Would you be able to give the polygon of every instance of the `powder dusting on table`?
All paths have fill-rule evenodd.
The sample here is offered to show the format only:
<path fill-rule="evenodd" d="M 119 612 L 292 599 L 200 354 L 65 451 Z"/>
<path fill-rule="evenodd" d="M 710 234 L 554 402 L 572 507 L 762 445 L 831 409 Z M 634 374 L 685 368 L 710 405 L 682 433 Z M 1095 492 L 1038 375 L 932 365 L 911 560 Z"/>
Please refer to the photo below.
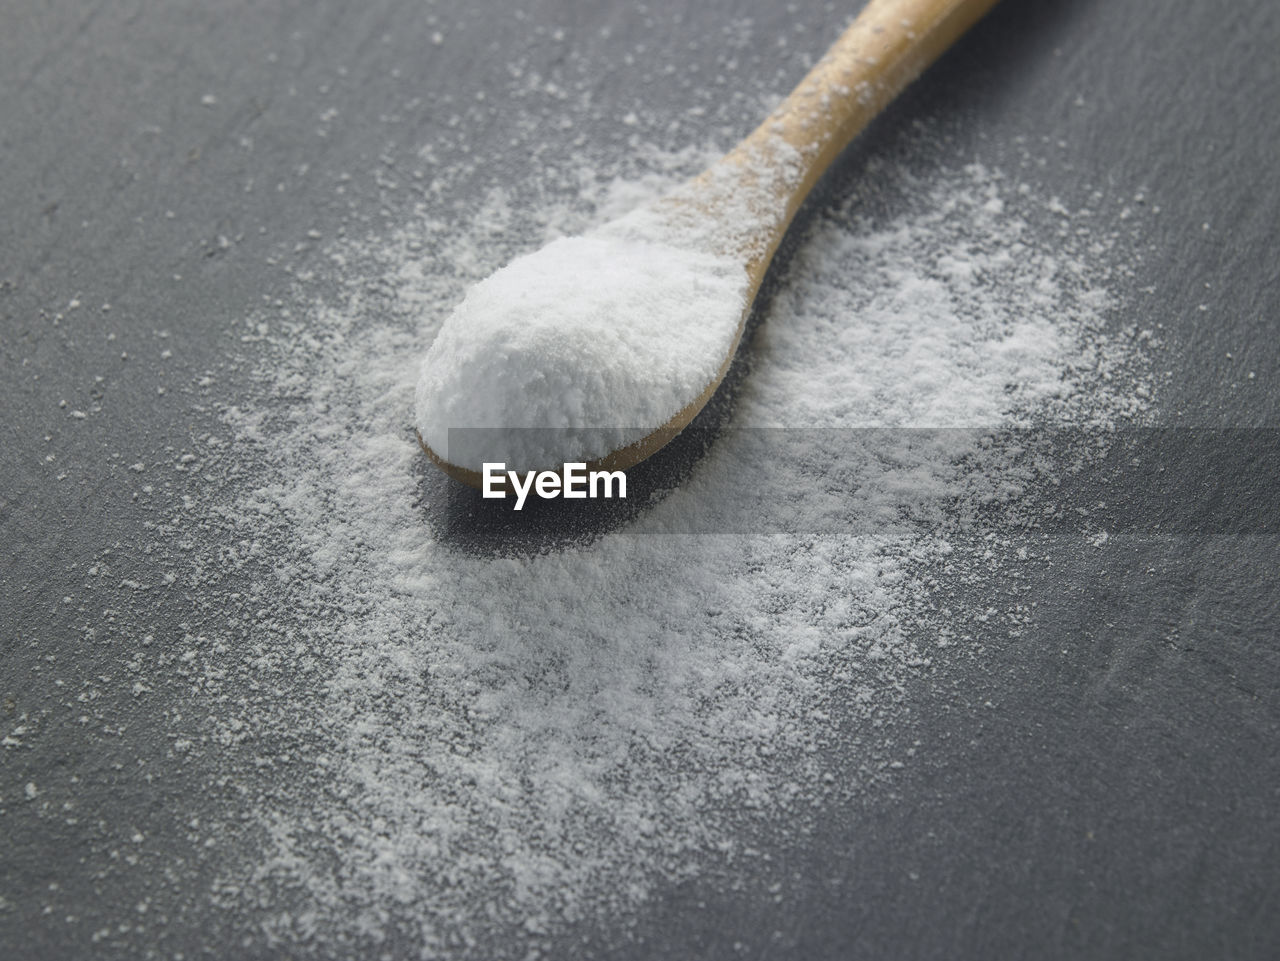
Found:
<path fill-rule="evenodd" d="M 227 869 L 212 891 L 217 904 L 260 918 L 268 941 L 358 949 L 394 942 L 421 956 L 521 957 L 576 925 L 621 925 L 657 887 L 728 870 L 745 887 L 782 883 L 755 836 L 801 844 L 814 811 L 871 790 L 912 759 L 903 694 L 911 679 L 940 669 L 958 634 L 927 614 L 968 505 L 989 503 L 1038 475 L 983 468 L 980 433 L 951 431 L 937 444 L 890 432 L 858 458 L 760 458 L 765 431 L 735 431 L 709 450 L 690 479 L 621 528 L 554 551 L 485 553 L 455 542 L 423 499 L 445 496 L 411 429 L 420 358 L 468 287 L 514 259 L 494 280 L 553 298 L 555 287 L 521 275 L 550 235 L 586 234 L 545 248 L 606 265 L 611 245 L 589 239 L 593 228 L 656 196 L 699 166 L 700 157 L 650 155 L 663 175 L 626 179 L 604 169 L 566 201 L 516 209 L 502 191 L 448 223 L 408 224 L 398 236 L 337 245 L 331 253 L 347 282 L 338 295 L 297 292 L 306 314 L 256 318 L 262 394 L 225 411 L 238 452 L 207 523 L 229 526 L 238 548 L 200 562 L 200 590 L 231 595 L 251 576 L 253 616 L 224 631 L 208 624 L 191 643 L 222 764 L 248 764 L 255 737 L 285 738 L 291 775 L 247 796 L 255 856 Z M 1137 335 L 1110 322 L 1112 259 L 1106 235 L 1065 219 L 1060 229 L 1029 227 L 1047 201 L 999 173 L 976 164 L 932 169 L 926 182 L 888 164 L 874 175 L 886 212 L 867 214 L 859 190 L 812 220 L 778 276 L 737 388 L 732 424 L 749 428 L 1000 428 L 1034 422 L 1102 424 L 1140 412 L 1132 387 Z"/>
<path fill-rule="evenodd" d="M 135 504 L 109 545 L 60 572 L 81 589 L 49 598 L 85 659 L 44 657 L 42 630 L 13 641 L 52 687 L 40 714 L 12 716 L 0 736 L 14 771 L 6 815 L 84 845 L 80 886 L 0 894 L 0 921 L 47 917 L 94 957 L 516 958 L 657 955 L 642 935 L 729 902 L 759 911 L 752 924 L 811 915 L 812 867 L 855 851 L 913 785 L 914 768 L 965 757 L 919 719 L 924 690 L 970 705 L 995 648 L 1035 621 L 997 586 L 1059 561 L 1058 549 L 1106 550 L 1106 530 L 1051 541 L 1020 499 L 1051 494 L 1072 466 L 1020 427 L 1123 425 L 1153 396 L 1144 354 L 1151 333 L 1131 327 L 1129 234 L 1144 218 L 1142 196 L 1068 192 L 1082 174 L 1012 144 L 900 115 L 840 162 L 785 244 L 716 406 L 727 424 L 685 470 L 613 522 L 533 548 L 475 537 L 467 499 L 423 456 L 415 433 L 422 356 L 450 347 L 445 318 L 499 268 L 536 272 L 542 320 L 557 288 L 528 256 L 545 247 L 585 263 L 622 244 L 646 270 L 682 280 L 681 309 L 712 299 L 721 307 L 696 349 L 720 343 L 738 318 L 728 263 L 753 234 L 752 211 L 710 230 L 696 217 L 655 223 L 653 202 L 711 163 L 812 64 L 766 20 L 733 17 L 694 63 L 654 44 L 687 28 L 639 5 L 635 25 L 570 37 L 539 14 L 512 18 L 482 92 L 471 71 L 411 70 L 388 49 L 357 51 L 350 74 L 301 33 L 291 50 L 324 85 L 224 118 L 243 149 L 190 167 L 200 184 L 245 167 L 244 205 L 227 209 L 228 236 L 195 239 L 177 258 L 219 285 L 251 247 L 234 227 L 267 191 L 299 206 L 279 227 L 258 217 L 267 262 L 282 271 L 258 309 L 228 317 L 225 364 L 181 372 L 181 328 L 154 330 L 160 403 L 186 406 L 134 450 L 97 448 L 89 438 L 132 394 L 106 371 L 53 415 L 85 442 L 85 477 L 49 457 L 50 483 L 83 482 L 82 510 L 115 515 L 116 495 Z M 138 336 L 154 319 L 73 287 L 58 310 L 97 309 Z M 436 42 L 464 38 L 477 10 L 444 3 Z M 786 952 L 794 932 L 755 927 L 744 950 Z M 640 337 L 628 377 L 662 361 L 702 378 Z M 832 883 L 860 884 L 861 864 L 844 862 Z M 671 235 L 700 267 L 670 262 Z M 203 289 L 175 275 L 170 301 Z M 585 275 L 606 301 L 619 282 Z M 540 399 L 577 405 L 587 399 L 549 390 Z M 265 180 L 274 156 L 301 162 Z M 733 179 L 709 185 L 732 207 Z M 598 332 L 588 315 L 553 320 Z M 80 759 L 44 754 L 81 742 Z M 464 363 L 497 362 L 481 349 Z"/>

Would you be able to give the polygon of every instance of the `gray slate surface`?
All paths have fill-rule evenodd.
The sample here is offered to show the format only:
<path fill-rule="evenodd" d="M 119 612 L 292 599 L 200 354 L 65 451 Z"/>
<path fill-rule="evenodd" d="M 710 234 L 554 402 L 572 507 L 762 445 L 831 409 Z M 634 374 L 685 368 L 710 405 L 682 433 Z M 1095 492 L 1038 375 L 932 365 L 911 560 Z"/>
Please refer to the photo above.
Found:
<path fill-rule="evenodd" d="M 61 605 L 81 579 L 71 568 L 118 544 L 124 569 L 149 517 L 132 501 L 115 451 L 159 451 L 196 431 L 201 414 L 154 398 L 155 366 L 120 355 L 168 327 L 188 375 L 216 362 L 233 318 L 280 289 L 279 275 L 262 263 L 276 244 L 346 220 L 395 223 L 368 180 L 340 199 L 330 188 L 334 172 L 408 155 L 441 128 L 429 104 L 394 125 L 379 121 L 406 84 L 461 98 L 491 83 L 494 58 L 517 52 L 550 73 L 566 51 L 534 39 L 497 4 L 340 3 L 7 2 L 0 19 L 0 384 L 4 445 L 0 464 L 0 729 L 29 713 L 39 734 L 0 758 L 0 957 L 273 957 L 246 919 L 225 919 L 200 899 L 205 870 L 177 818 L 203 786 L 199 770 L 174 773 L 151 785 L 138 758 L 164 756 L 163 725 L 124 690 L 104 695 L 116 728 L 79 726 L 51 681 L 54 657 L 86 677 L 119 672 L 119 650 L 77 643 L 85 616 L 112 617 Z M 778 850 L 798 879 L 781 901 L 742 896 L 710 878 L 663 892 L 626 930 L 607 919 L 570 932 L 562 957 L 1275 957 L 1280 948 L 1280 637 L 1273 433 L 1245 434 L 1262 458 L 1239 490 L 1255 492 L 1263 520 L 1248 533 L 1230 533 L 1219 515 L 1097 555 L 1079 551 L 1021 584 L 1003 586 L 1039 603 L 1039 628 L 1022 639 L 994 636 L 970 675 L 912 691 L 914 717 L 931 744 L 927 762 L 904 773 L 895 797 L 822 812 L 821 829 L 804 847 Z M 996 159 L 1015 136 L 1062 145 L 1051 172 L 1064 199 L 1101 184 L 1145 187 L 1165 201 L 1150 230 L 1134 321 L 1164 324 L 1170 345 L 1159 407 L 1167 423 L 1254 428 L 1280 425 L 1280 181 L 1280 8 L 1267 1 L 1165 5 L 1143 0 L 1008 1 L 884 116 L 833 173 L 831 191 L 869 156 L 895 156 L 913 119 L 934 118 Z M 655 56 L 682 69 L 645 87 L 646 104 L 684 103 L 692 64 L 710 64 L 711 50 L 687 45 L 732 17 L 753 17 L 759 75 L 799 78 L 795 56 L 762 40 L 805 22 L 810 48 L 833 35 L 848 13 L 811 0 L 786 9 L 764 0 L 664 5 L 647 16 L 630 6 L 534 0 L 526 23 L 566 24 L 574 51 L 608 64 L 643 35 Z M 89 816 L 74 826 L 36 817 L 22 799 L 23 784 L 74 774 Z M 154 895 L 165 923 L 96 944 L 92 933 L 127 916 L 143 892 Z M 151 827 L 144 872 L 121 870 L 122 826 L 144 816 Z M 622 68 L 600 75 L 597 102 L 632 102 L 636 77 Z M 92 433 L 66 431 L 61 399 L 103 407 Z M 428 47 L 429 13 L 462 26 L 441 49 Z M 314 136 L 316 114 L 336 104 L 344 120 L 322 141 Z M 217 616 L 155 601 L 158 620 Z M 101 303 L 122 320 L 117 341 L 100 337 Z M 521 158 L 496 151 L 475 189 Z M 50 321 L 78 293 L 87 309 Z M 72 482 L 49 482 L 49 454 Z M 287 188 L 244 192 L 248 180 Z M 205 91 L 217 92 L 217 109 L 200 108 Z"/>

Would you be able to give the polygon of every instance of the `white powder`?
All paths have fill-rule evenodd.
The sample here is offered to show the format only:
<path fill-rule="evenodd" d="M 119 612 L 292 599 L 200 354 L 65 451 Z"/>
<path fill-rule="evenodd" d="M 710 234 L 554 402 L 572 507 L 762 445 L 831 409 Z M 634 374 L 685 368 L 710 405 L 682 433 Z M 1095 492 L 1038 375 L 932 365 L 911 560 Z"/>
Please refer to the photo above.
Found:
<path fill-rule="evenodd" d="M 530 250 L 579 250 L 615 265 L 598 225 L 623 221 L 627 245 L 653 240 L 647 216 L 625 217 L 703 167 L 706 157 L 628 147 L 614 160 L 593 155 L 530 165 L 529 178 L 452 207 L 439 198 L 474 196 L 467 169 L 432 168 L 433 193 L 396 235 L 335 242 L 294 263 L 294 294 L 245 318 L 228 339 L 257 373 L 257 391 L 222 398 L 221 421 L 172 449 L 122 455 L 121 474 L 146 498 L 170 468 L 175 501 L 124 581 L 119 547 L 98 556 L 85 581 L 118 584 L 105 625 L 86 612 L 85 645 L 115 644 L 123 664 L 78 688 L 71 715 L 122 729 L 133 717 L 97 717 L 98 691 L 114 683 L 142 711 L 161 703 L 171 751 L 147 750 L 146 778 L 208 785 L 200 799 L 169 792 L 164 814 L 183 826 L 152 848 L 164 828 L 117 824 L 108 867 L 153 877 L 155 900 L 172 899 L 169 953 L 189 950 L 196 925 L 247 956 L 515 958 L 583 955 L 578 938 L 625 930 L 651 898 L 735 891 L 746 903 L 790 889 L 778 854 L 811 844 L 814 819 L 837 808 L 856 820 L 855 796 L 886 804 L 899 769 L 933 747 L 914 745 L 912 682 L 963 687 L 952 657 L 982 662 L 985 633 L 1025 616 L 988 595 L 989 567 L 1036 560 L 1037 540 L 982 513 L 1057 479 L 1054 451 L 1017 452 L 999 431 L 1024 424 L 1105 424 L 1140 413 L 1148 389 L 1115 280 L 1127 263 L 1108 222 L 988 167 L 928 164 L 938 133 L 926 129 L 914 170 L 874 164 L 794 236 L 760 302 L 760 324 L 746 337 L 720 413 L 729 426 L 788 429 L 727 431 L 653 499 L 537 551 L 477 534 L 468 499 L 423 457 L 412 426 L 422 356 L 446 345 L 450 308 L 505 263 L 562 334 L 567 315 Z M 101 948 L 141 957 L 166 935 L 108 919 Z M 190 388 L 194 405 L 214 406 L 235 372 L 208 371 Z M 701 248 L 716 303 L 726 304 L 737 280 L 718 274 L 725 249 Z M 27 807 L 57 811 L 69 788 L 42 778 Z M 570 349 L 574 363 L 598 345 L 598 317 L 567 321 L 593 333 Z M 146 850 L 146 859 L 115 861 L 115 848 Z M 25 747 L 33 737 L 22 725 L 2 734 Z M 967 539 L 981 542 L 970 568 L 963 559 Z M 654 273 L 667 255 L 643 247 Z M 639 329 L 636 357 L 656 344 Z M 528 334 L 518 317 L 501 337 Z M 606 298 L 619 288 L 590 273 Z"/>
<path fill-rule="evenodd" d="M 455 465 L 480 472 L 485 461 L 505 462 L 512 469 L 556 469 L 566 462 L 598 459 L 643 437 L 672 418 L 714 380 L 735 341 L 745 306 L 747 279 L 743 266 L 731 258 L 642 239 L 615 226 L 583 237 L 558 239 L 534 254 L 522 257 L 471 289 L 443 325 L 424 361 L 417 390 L 417 427 L 428 447 Z M 455 433 L 450 443 L 450 428 L 517 428 Z M 520 428 L 551 428 L 555 431 L 528 431 Z"/>
<path fill-rule="evenodd" d="M 286 731 L 302 764 L 249 795 L 265 855 L 227 870 L 215 892 L 220 905 L 269 915 L 264 937 L 362 950 L 389 937 L 423 956 L 521 957 L 577 924 L 618 926 L 654 889 L 714 868 L 768 883 L 771 869 L 750 837 L 778 831 L 802 838 L 814 808 L 874 785 L 911 757 L 897 727 L 906 684 L 956 643 L 956 614 L 932 615 L 931 572 L 963 534 L 966 510 L 1036 483 L 1037 473 L 973 466 L 980 436 L 954 432 L 935 444 L 895 433 L 835 459 L 797 433 L 785 459 L 757 432 L 734 433 L 712 447 L 688 480 L 624 527 L 559 551 L 513 556 L 456 543 L 450 528 L 449 482 L 426 464 L 410 428 L 418 361 L 461 292 L 547 228 L 583 233 L 616 196 L 644 202 L 671 181 L 615 182 L 606 172 L 573 203 L 515 213 L 497 193 L 483 209 L 334 252 L 348 280 L 345 296 L 318 301 L 303 319 L 254 319 L 265 349 L 264 394 L 226 413 L 238 439 L 232 503 L 219 505 L 242 548 L 204 564 L 202 592 L 238 597 L 239 580 L 218 586 L 224 569 L 266 564 L 253 618 L 192 644 L 193 672 L 210 659 L 202 679 L 220 752 L 270 731 Z M 748 345 L 733 423 L 836 427 L 1102 422 L 1134 410 L 1123 373 L 1133 355 L 1121 333 L 1107 331 L 1109 242 L 1081 218 L 1056 234 L 1027 224 L 1043 204 L 982 167 L 933 171 L 925 184 L 892 167 L 876 171 L 877 189 L 896 212 L 876 220 L 858 214 L 857 196 L 814 223 L 780 276 L 761 328 Z M 449 244 L 437 258 L 416 254 L 439 231 Z M 854 744 L 833 727 L 833 716 L 860 729 Z M 215 657 L 217 649 L 246 652 L 240 662 Z M 986 557 L 1008 539 L 984 540 Z"/>

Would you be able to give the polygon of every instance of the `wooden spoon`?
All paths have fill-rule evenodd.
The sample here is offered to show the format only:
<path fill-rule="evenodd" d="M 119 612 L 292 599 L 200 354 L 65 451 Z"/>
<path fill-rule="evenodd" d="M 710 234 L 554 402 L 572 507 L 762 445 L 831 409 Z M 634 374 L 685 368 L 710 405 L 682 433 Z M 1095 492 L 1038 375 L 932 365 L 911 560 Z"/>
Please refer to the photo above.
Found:
<path fill-rule="evenodd" d="M 732 255 L 745 265 L 748 281 L 746 304 L 734 339 L 714 379 L 667 422 L 639 440 L 587 464 L 589 470 L 625 470 L 654 454 L 684 429 L 711 398 L 731 365 L 751 307 L 768 267 L 792 219 L 812 187 L 843 149 L 887 104 L 992 7 L 997 0 L 870 0 L 864 10 L 790 95 L 753 133 L 699 176 L 656 205 L 672 219 L 695 217 L 715 226 L 714 235 L 733 239 L 717 253 Z M 482 479 L 480 472 L 451 463 L 418 438 L 431 460 L 457 480 L 479 489 Z M 743 221 L 744 200 L 753 210 L 744 230 L 735 230 Z"/>

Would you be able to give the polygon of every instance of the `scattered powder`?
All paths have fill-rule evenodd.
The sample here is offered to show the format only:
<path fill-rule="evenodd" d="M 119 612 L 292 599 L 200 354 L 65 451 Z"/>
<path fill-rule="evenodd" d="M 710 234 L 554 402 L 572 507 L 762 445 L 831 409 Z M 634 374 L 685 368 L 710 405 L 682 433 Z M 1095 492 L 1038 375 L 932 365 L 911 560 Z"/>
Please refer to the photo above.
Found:
<path fill-rule="evenodd" d="M 1029 424 L 1106 424 L 1138 415 L 1151 389 L 1141 363 L 1145 332 L 1127 330 L 1116 294 L 1128 259 L 1109 218 L 1020 183 L 1014 170 L 1039 170 L 1041 157 L 1006 157 L 1006 171 L 939 162 L 968 152 L 935 127 L 887 138 L 907 161 L 868 166 L 789 240 L 725 387 L 728 425 L 789 429 L 726 431 L 695 464 L 625 519 L 541 552 L 470 536 L 469 501 L 421 455 L 413 429 L 419 363 L 470 286 L 563 235 L 587 235 L 664 195 L 719 153 L 663 153 L 645 144 L 730 140 L 803 70 L 806 44 L 771 44 L 773 72 L 740 69 L 735 58 L 764 49 L 745 18 L 720 37 L 722 83 L 663 84 L 677 64 L 635 44 L 635 89 L 596 97 L 618 47 L 552 61 L 534 49 L 548 29 L 533 23 L 501 97 L 456 99 L 413 150 L 405 118 L 423 116 L 416 88 L 377 119 L 378 160 L 350 177 L 315 157 L 307 200 L 321 200 L 323 174 L 350 213 L 276 247 L 296 289 L 231 326 L 225 368 L 191 372 L 184 436 L 86 463 L 94 503 L 110 503 L 106 477 L 146 509 L 144 530 L 67 569 L 81 589 L 50 601 L 76 616 L 85 660 L 38 661 L 66 692 L 0 730 L 13 773 L 9 815 L 46 819 L 52 836 L 83 839 L 85 904 L 49 888 L 0 897 L 7 918 L 64 918 L 89 955 L 523 958 L 585 955 L 576 938 L 624 939 L 649 897 L 733 891 L 746 903 L 791 890 L 779 865 L 790 843 L 805 849 L 814 812 L 857 818 L 851 798 L 891 804 L 896 770 L 914 763 L 912 682 L 964 686 L 954 659 L 981 660 L 987 639 L 1028 621 L 991 594 L 991 567 L 1043 562 L 1037 527 L 998 527 L 982 509 L 1058 480 L 1054 451 L 1014 452 L 1000 431 Z M 50 779 L 41 725 L 83 728 L 93 758 Z M 79 431 L 109 412 L 97 390 L 59 412 Z M 406 220 L 398 235 L 325 241 L 363 233 L 380 207 Z M 124 797 L 146 797 L 145 825 L 97 817 Z M 665 35 L 669 18 L 642 12 L 643 38 Z M 102 298 L 69 290 L 68 312 Z M 256 389 L 242 392 L 244 363 L 258 367 Z M 689 111 L 644 101 L 665 90 Z M 979 542 L 972 569 L 962 563 L 967 540 Z M 529 171 L 478 195 L 511 168 Z M 614 128 L 628 139 L 588 148 Z M 59 483 L 71 467 L 48 457 Z"/>
<path fill-rule="evenodd" d="M 263 936 L 343 953 L 390 941 L 420 956 L 523 957 L 576 922 L 616 927 L 658 886 L 714 870 L 767 879 L 769 867 L 749 838 L 765 831 L 802 839 L 814 807 L 872 788 L 911 756 L 894 732 L 906 681 L 932 666 L 955 634 L 928 618 L 934 571 L 965 528 L 965 507 L 1011 495 L 1011 474 L 975 457 L 985 435 L 952 431 L 941 448 L 892 431 L 863 457 L 828 459 L 801 448 L 789 459 L 759 457 L 760 431 L 735 432 L 710 448 L 687 481 L 618 530 L 538 554 L 478 549 L 444 523 L 454 489 L 422 456 L 411 425 L 419 358 L 447 327 L 446 314 L 467 287 L 552 233 L 587 233 L 626 203 L 647 202 L 675 180 L 618 181 L 603 173 L 573 200 L 517 212 L 500 192 L 448 223 L 409 224 L 399 236 L 334 247 L 346 288 L 315 301 L 305 315 L 256 321 L 263 392 L 225 413 L 236 439 L 235 467 L 213 511 L 240 547 L 207 560 L 201 590 L 238 598 L 245 577 L 258 582 L 251 618 L 191 643 L 194 666 L 222 651 L 207 689 L 223 764 L 260 764 L 272 737 L 288 773 L 251 797 L 257 856 L 227 869 L 213 892 L 218 904 L 265 919 Z M 1135 359 L 1129 336 L 1109 321 L 1111 256 L 1106 235 L 1069 223 L 1058 231 L 1029 225 L 1046 207 L 1033 193 L 978 165 L 932 171 L 925 183 L 892 166 L 873 171 L 882 216 L 862 215 L 858 192 L 812 221 L 763 304 L 762 326 L 749 338 L 730 422 L 741 426 L 1002 428 L 1036 422 L 1102 423 L 1138 412 L 1123 376 Z M 473 291 L 462 316 L 516 285 L 540 292 L 535 314 L 566 317 L 556 286 L 528 282 L 532 256 Z M 550 245 L 557 261 L 610 257 L 612 243 L 588 239 Z M 1019 490 L 1053 468 L 1017 475 Z M 657 271 L 664 255 L 646 250 L 644 261 Z"/>
<path fill-rule="evenodd" d="M 1143 413 L 1142 332 L 1128 329 L 1116 295 L 1127 261 L 1109 222 L 988 167 L 938 164 L 940 133 L 927 129 L 908 166 L 870 164 L 789 239 L 717 405 L 726 430 L 667 488 L 593 529 L 569 531 L 544 551 L 476 536 L 469 497 L 425 460 L 414 432 L 415 390 L 424 353 L 444 348 L 449 313 L 476 283 L 534 250 L 654 244 L 654 201 L 707 163 L 697 151 L 667 155 L 632 141 L 616 160 L 573 156 L 531 163 L 528 177 L 476 198 L 473 167 L 432 167 L 430 195 L 396 235 L 332 241 L 285 262 L 296 289 L 234 326 L 231 369 L 194 373 L 192 435 L 174 447 L 113 455 L 123 484 L 151 507 L 144 545 L 106 546 L 60 605 L 79 612 L 93 671 L 68 690 L 66 721 L 104 731 L 115 765 L 163 795 L 143 824 L 96 822 L 87 868 L 95 885 L 152 888 L 121 918 L 67 908 L 101 952 L 265 955 L 513 958 L 585 955 L 580 938 L 621 939 L 655 893 L 735 891 L 747 902 L 789 890 L 780 863 L 824 814 L 858 815 L 852 800 L 888 803 L 898 771 L 919 757 L 912 727 L 912 683 L 964 684 L 952 658 L 981 658 L 985 632 L 1026 625 L 1026 613 L 992 607 L 991 565 L 1039 562 L 1034 516 L 1010 525 L 986 510 L 1047 488 L 1071 467 L 1009 428 L 1061 424 L 1105 427 Z M 22 774 L 12 796 L 28 816 L 89 823 L 93 788 Z M 0 734 L 5 751 L 38 751 L 39 726 L 23 714 Z M 135 757 L 123 733 L 143 715 L 169 742 Z M 227 398 L 239 362 L 257 366 L 255 389 Z M 702 282 L 716 284 L 723 251 L 702 246 Z M 62 414 L 71 426 L 103 415 L 96 398 Z M 545 114 L 530 110 L 530 138 L 546 144 Z M 1080 545 L 1102 551 L 1106 532 L 1088 532 Z M 666 253 L 641 246 L 655 271 Z"/>
<path fill-rule="evenodd" d="M 1102 423 L 1141 412 L 1125 380 L 1113 387 L 1107 383 L 1130 359 L 1117 337 L 1104 337 L 1104 321 L 1115 299 L 1106 284 L 1114 278 L 1107 262 L 1111 240 L 1088 228 L 1086 219 L 1061 225 L 1029 222 L 1046 208 L 984 165 L 972 164 L 950 172 L 944 180 L 923 183 L 874 163 L 864 176 L 873 184 L 884 178 L 901 184 L 903 213 L 895 220 L 877 221 L 854 196 L 813 224 L 805 243 L 774 296 L 773 315 L 759 330 L 761 367 L 744 386 L 741 419 L 745 424 L 796 427 L 964 427 L 1027 426 L 1034 422 Z"/>

